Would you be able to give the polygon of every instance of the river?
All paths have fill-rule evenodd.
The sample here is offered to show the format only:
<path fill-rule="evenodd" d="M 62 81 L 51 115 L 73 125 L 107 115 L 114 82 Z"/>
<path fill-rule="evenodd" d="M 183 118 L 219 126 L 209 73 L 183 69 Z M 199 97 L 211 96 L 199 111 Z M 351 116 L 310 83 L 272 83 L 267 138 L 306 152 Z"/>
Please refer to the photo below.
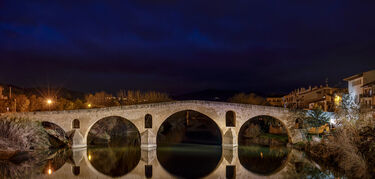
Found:
<path fill-rule="evenodd" d="M 110 147 L 90 147 L 79 149 L 65 149 L 35 152 L 30 159 L 20 162 L 10 162 L 0 161 L 0 178 L 60 178 L 64 179 L 73 178 L 174 178 L 331 178 L 340 177 L 307 158 L 303 152 L 293 149 L 285 147 L 268 147 L 256 145 L 239 146 L 233 149 L 225 149 L 220 146 L 213 145 L 180 144 L 159 146 L 156 150 L 145 151 L 136 146 Z"/>

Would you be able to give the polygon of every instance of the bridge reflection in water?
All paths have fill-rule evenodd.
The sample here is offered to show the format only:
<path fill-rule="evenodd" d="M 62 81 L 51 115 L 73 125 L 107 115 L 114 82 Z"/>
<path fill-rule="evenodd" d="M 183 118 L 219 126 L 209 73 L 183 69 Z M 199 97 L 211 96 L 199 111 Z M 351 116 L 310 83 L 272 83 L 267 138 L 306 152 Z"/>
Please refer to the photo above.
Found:
<path fill-rule="evenodd" d="M 311 162 L 304 158 L 301 152 L 295 150 L 284 148 L 266 148 L 257 146 L 234 148 L 233 150 L 212 146 L 181 146 L 172 148 L 163 148 L 156 150 L 142 150 L 139 148 L 86 148 L 67 152 L 71 154 L 66 160 L 57 160 L 50 163 L 49 168 L 44 169 L 44 177 L 49 178 L 110 178 L 114 177 L 127 178 L 249 178 L 286 178 L 292 175 L 298 171 L 297 167 L 302 163 L 307 163 L 311 164 Z M 57 161 L 61 163 L 57 165 L 53 163 Z"/>

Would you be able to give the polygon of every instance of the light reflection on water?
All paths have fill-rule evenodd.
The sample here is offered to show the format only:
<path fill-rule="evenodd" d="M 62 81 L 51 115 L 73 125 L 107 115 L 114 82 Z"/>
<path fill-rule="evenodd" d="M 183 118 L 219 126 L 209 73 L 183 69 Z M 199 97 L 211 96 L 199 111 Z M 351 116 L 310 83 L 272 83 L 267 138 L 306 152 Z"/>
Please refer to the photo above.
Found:
<path fill-rule="evenodd" d="M 260 175 L 268 176 L 276 173 L 281 170 L 286 163 L 291 149 L 283 146 L 273 147 L 268 147 L 257 145 L 251 145 L 247 146 L 239 146 L 238 150 L 239 160 L 242 166 L 251 172 Z"/>
<path fill-rule="evenodd" d="M 293 154 L 292 150 L 285 147 L 278 147 L 274 148 L 258 146 L 254 145 L 250 146 L 242 146 L 238 147 L 238 158 L 236 155 L 236 150 L 232 151 L 233 156 L 228 157 L 236 159 L 232 163 L 228 164 L 225 150 L 221 146 L 207 145 L 175 145 L 173 146 L 159 146 L 157 150 L 146 152 L 142 151 L 139 147 L 89 147 L 81 152 L 85 159 L 75 160 L 76 158 L 71 150 L 63 150 L 42 152 L 28 160 L 17 164 L 10 162 L 0 161 L 0 178 L 38 178 L 49 175 L 53 178 L 63 178 L 77 176 L 84 178 L 101 177 L 105 176 L 109 177 L 140 178 L 145 178 L 147 171 L 149 176 L 156 178 L 172 178 L 170 177 L 187 178 L 216 177 L 219 175 L 224 178 L 226 177 L 226 170 L 228 165 L 232 165 L 236 166 L 233 172 L 237 173 L 237 178 L 242 178 L 252 176 L 262 177 L 277 176 L 280 178 L 333 178 L 332 172 L 327 171 L 321 172 L 314 163 L 305 158 L 304 154 L 297 151 L 300 155 Z M 143 159 L 153 155 L 149 153 L 155 153 L 154 159 L 149 162 L 143 161 Z M 149 156 L 144 157 L 144 153 Z M 299 156 L 298 160 L 294 156 Z"/>

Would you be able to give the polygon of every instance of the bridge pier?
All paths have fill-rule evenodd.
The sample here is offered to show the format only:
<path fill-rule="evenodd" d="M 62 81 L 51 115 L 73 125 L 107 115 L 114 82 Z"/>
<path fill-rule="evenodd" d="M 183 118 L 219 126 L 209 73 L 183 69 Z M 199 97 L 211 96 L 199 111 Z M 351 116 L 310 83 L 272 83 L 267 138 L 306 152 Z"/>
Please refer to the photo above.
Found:
<path fill-rule="evenodd" d="M 154 133 L 149 129 L 147 129 L 142 133 L 141 134 L 141 149 L 144 150 L 152 150 L 156 149 L 156 137 Z"/>
<path fill-rule="evenodd" d="M 80 129 L 73 129 L 73 131 L 71 131 L 71 133 L 69 137 L 70 137 L 71 141 L 71 148 L 75 149 L 78 148 L 83 148 L 87 146 L 83 136 L 82 135 L 79 130 Z"/>
<path fill-rule="evenodd" d="M 233 150 L 233 148 L 229 149 L 227 148 L 223 148 L 222 153 L 223 157 L 226 161 L 227 163 L 225 164 L 230 165 L 236 165 L 236 162 L 238 158 L 238 150 Z"/>
<path fill-rule="evenodd" d="M 233 149 L 237 147 L 238 145 L 238 141 L 237 136 L 234 129 L 231 127 L 230 128 L 229 127 L 225 133 L 224 132 L 223 140 L 223 144 L 222 142 L 223 148 L 229 149 Z"/>

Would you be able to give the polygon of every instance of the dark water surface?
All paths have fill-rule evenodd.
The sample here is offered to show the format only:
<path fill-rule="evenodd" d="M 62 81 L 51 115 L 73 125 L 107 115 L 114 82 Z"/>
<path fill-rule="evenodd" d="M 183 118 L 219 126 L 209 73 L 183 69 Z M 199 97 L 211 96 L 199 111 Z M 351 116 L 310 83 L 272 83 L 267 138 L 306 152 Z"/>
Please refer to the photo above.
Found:
<path fill-rule="evenodd" d="M 213 172 L 218 166 L 221 159 L 222 153 L 222 147 L 215 145 L 177 144 L 179 145 L 163 146 L 157 147 L 157 157 L 159 161 L 163 168 L 173 175 L 177 177 L 184 178 L 201 178 L 206 176 Z"/>
<path fill-rule="evenodd" d="M 200 145 L 179 144 L 177 145 L 159 146 L 156 150 L 148 151 L 144 151 L 137 147 L 90 147 L 78 150 L 64 150 L 46 151 L 33 154 L 30 159 L 14 162 L 4 161 L 0 161 L 0 178 L 69 178 L 110 178 L 114 177 L 131 178 L 225 178 L 251 178 L 255 177 L 290 178 L 335 178 L 334 174 L 328 170 L 322 169 L 322 167 L 305 157 L 304 153 L 284 147 L 267 147 L 254 145 L 248 146 L 241 146 L 232 150 L 228 150 L 216 145 Z"/>

